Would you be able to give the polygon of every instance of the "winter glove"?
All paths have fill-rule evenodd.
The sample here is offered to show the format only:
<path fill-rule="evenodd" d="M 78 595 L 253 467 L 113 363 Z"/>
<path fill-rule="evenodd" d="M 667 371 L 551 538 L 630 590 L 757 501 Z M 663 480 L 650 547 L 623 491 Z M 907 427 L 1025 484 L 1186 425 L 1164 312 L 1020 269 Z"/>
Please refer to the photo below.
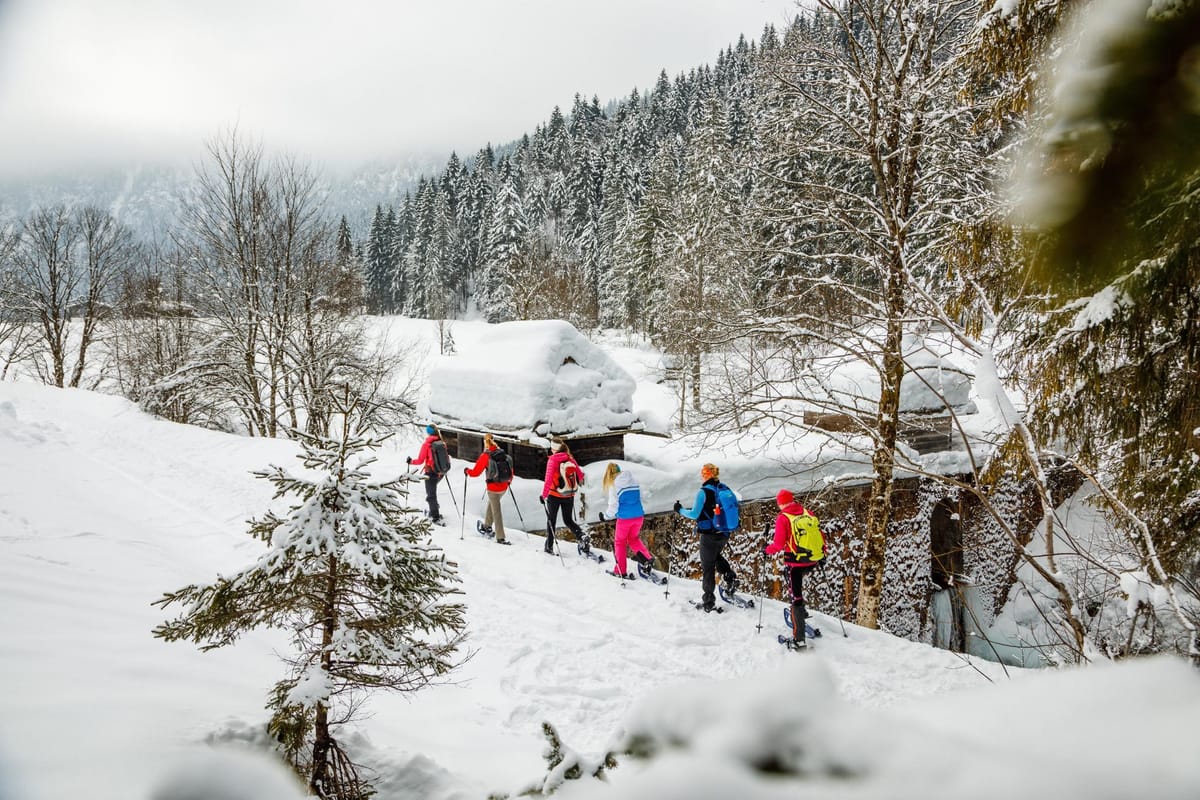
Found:
<path fill-rule="evenodd" d="M 539 497 L 539 501 L 544 507 L 545 505 L 545 498 L 543 497 Z"/>
<path fill-rule="evenodd" d="M 413 460 L 411 456 L 407 456 L 406 459 L 406 463 L 410 465 L 411 465 Z"/>
<path fill-rule="evenodd" d="M 465 476 L 469 476 L 469 468 L 465 467 L 464 466 L 463 471 L 463 472 Z"/>
<path fill-rule="evenodd" d="M 673 511 L 677 513 L 681 511 L 682 505 L 679 501 L 675 501 L 673 505 Z"/>
<path fill-rule="evenodd" d="M 604 512 L 598 512 L 598 517 L 601 522 L 605 522 L 606 518 Z"/>

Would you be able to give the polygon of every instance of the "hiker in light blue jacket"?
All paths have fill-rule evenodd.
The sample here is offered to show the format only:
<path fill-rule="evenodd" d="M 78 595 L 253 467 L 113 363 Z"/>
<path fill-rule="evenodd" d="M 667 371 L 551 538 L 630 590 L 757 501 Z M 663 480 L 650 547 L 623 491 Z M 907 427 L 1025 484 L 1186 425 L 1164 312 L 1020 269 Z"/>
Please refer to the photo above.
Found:
<path fill-rule="evenodd" d="M 613 461 L 607 465 L 602 481 L 602 486 L 608 497 L 607 517 L 615 520 L 614 552 L 615 566 L 610 574 L 623 578 L 635 577 L 626 573 L 626 550 L 632 551 L 632 557 L 648 569 L 653 562 L 653 557 L 639 535 L 644 519 L 640 487 L 631 473 L 623 470 Z M 601 521 L 605 520 L 605 514 L 600 514 Z"/>

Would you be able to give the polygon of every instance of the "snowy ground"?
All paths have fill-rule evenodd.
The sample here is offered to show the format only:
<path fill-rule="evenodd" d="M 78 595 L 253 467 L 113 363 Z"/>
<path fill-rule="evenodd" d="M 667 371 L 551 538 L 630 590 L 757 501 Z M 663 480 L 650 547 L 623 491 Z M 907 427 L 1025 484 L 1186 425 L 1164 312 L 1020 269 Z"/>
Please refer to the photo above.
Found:
<path fill-rule="evenodd" d="M 672 581 L 669 596 L 648 583 L 623 584 L 568 550 L 561 559 L 542 555 L 540 538 L 512 531 L 515 546 L 503 549 L 471 532 L 481 508 L 482 485 L 470 482 L 464 535 L 445 486 L 441 498 L 450 525 L 433 534 L 461 569 L 469 612 L 471 656 L 447 684 L 409 696 L 374 696 L 352 740 L 360 757 L 378 769 L 379 798 L 485 798 L 490 792 L 513 792 L 546 775 L 540 724 L 551 721 L 571 748 L 592 758 L 632 737 L 658 754 L 652 761 L 624 758 L 606 782 L 570 782 L 563 797 L 946 797 L 1200 797 L 1194 726 L 1200 715 L 1200 677 L 1170 658 L 1054 673 L 1012 670 L 857 628 L 817 614 L 824 635 L 808 657 L 785 653 L 774 640 L 783 629 L 780 603 L 767 603 L 760 634 L 755 610 L 704 616 L 689 606 L 700 590 L 694 582 Z M 164 591 L 245 565 L 260 547 L 244 533 L 245 521 L 269 507 L 269 485 L 248 474 L 271 463 L 292 464 L 291 443 L 229 436 L 152 419 L 121 398 L 0 381 L 0 800 L 183 798 L 153 788 L 244 774 L 230 755 L 214 766 L 199 755 L 206 740 L 246 741 L 264 719 L 265 692 L 281 672 L 273 652 L 283 640 L 264 632 L 212 653 L 152 639 L 148 632 L 164 615 L 149 604 Z M 536 483 L 521 481 L 516 492 L 528 528 L 541 527 Z M 381 454 L 380 471 L 398 473 L 416 445 L 415 435 Z M 234 782 L 256 800 L 282 800 L 295 792 L 245 778 Z M 657 501 L 669 505 L 673 489 L 664 471 Z M 507 522 L 519 528 L 512 504 L 505 504 Z M 462 503 L 461 470 L 452 489 Z"/>

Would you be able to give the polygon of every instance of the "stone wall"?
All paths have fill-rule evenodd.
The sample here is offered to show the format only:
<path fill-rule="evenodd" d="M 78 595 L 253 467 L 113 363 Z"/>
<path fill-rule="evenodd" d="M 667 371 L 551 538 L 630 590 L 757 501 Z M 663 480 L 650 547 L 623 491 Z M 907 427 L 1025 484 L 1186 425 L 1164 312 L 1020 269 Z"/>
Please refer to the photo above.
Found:
<path fill-rule="evenodd" d="M 987 611 L 994 614 L 1002 605 L 1013 582 L 1017 554 L 1008 528 L 1027 543 L 1042 513 L 1038 496 L 1027 484 L 1014 481 L 993 487 L 994 504 L 1005 524 L 1000 524 L 969 491 L 963 491 L 944 480 L 912 478 L 897 480 L 893 490 L 893 512 L 886 554 L 887 572 L 881 605 L 880 628 L 913 641 L 931 641 L 930 607 L 936 572 L 944 584 L 947 564 L 961 565 L 961 573 L 952 576 L 953 583 L 975 585 Z M 817 515 L 827 539 L 824 564 L 809 574 L 804 587 L 807 602 L 812 609 L 849 620 L 854 617 L 870 488 L 869 484 L 824 489 L 820 493 L 797 494 L 797 499 Z M 732 536 L 724 554 L 740 577 L 740 593 L 782 599 L 788 591 L 781 576 L 781 555 L 765 559 L 760 550 L 770 539 L 778 509 L 773 499 L 744 500 L 741 507 L 742 525 Z M 692 522 L 672 512 L 647 515 L 641 533 L 656 558 L 656 567 L 675 575 L 699 580 L 698 537 Z M 931 545 L 931 524 L 940 505 L 939 524 L 954 526 L 943 539 L 955 541 L 960 552 L 940 554 L 936 563 Z M 613 522 L 591 524 L 592 541 L 600 548 L 612 550 Z M 1068 475 L 1055 477 L 1054 502 L 1059 502 L 1079 486 L 1079 479 Z M 572 539 L 564 529 L 557 534 Z M 979 621 L 985 627 L 991 618 Z"/>

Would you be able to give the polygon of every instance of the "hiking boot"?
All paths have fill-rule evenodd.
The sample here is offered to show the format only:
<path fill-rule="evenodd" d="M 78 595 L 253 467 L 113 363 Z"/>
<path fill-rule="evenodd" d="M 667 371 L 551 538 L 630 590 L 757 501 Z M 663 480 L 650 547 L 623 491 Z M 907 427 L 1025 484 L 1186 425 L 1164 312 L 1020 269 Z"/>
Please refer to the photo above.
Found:
<path fill-rule="evenodd" d="M 725 592 L 731 597 L 736 594 L 737 588 L 737 580 L 736 576 L 730 576 L 725 579 Z"/>
<path fill-rule="evenodd" d="M 626 580 L 633 580 L 636 578 L 634 576 L 627 573 L 619 573 L 614 569 L 612 570 L 606 570 L 606 573 L 614 577 Z"/>
<path fill-rule="evenodd" d="M 511 546 L 512 543 L 506 539 L 499 539 L 501 540 L 496 540 L 496 543 L 502 545 L 507 545 Z"/>

